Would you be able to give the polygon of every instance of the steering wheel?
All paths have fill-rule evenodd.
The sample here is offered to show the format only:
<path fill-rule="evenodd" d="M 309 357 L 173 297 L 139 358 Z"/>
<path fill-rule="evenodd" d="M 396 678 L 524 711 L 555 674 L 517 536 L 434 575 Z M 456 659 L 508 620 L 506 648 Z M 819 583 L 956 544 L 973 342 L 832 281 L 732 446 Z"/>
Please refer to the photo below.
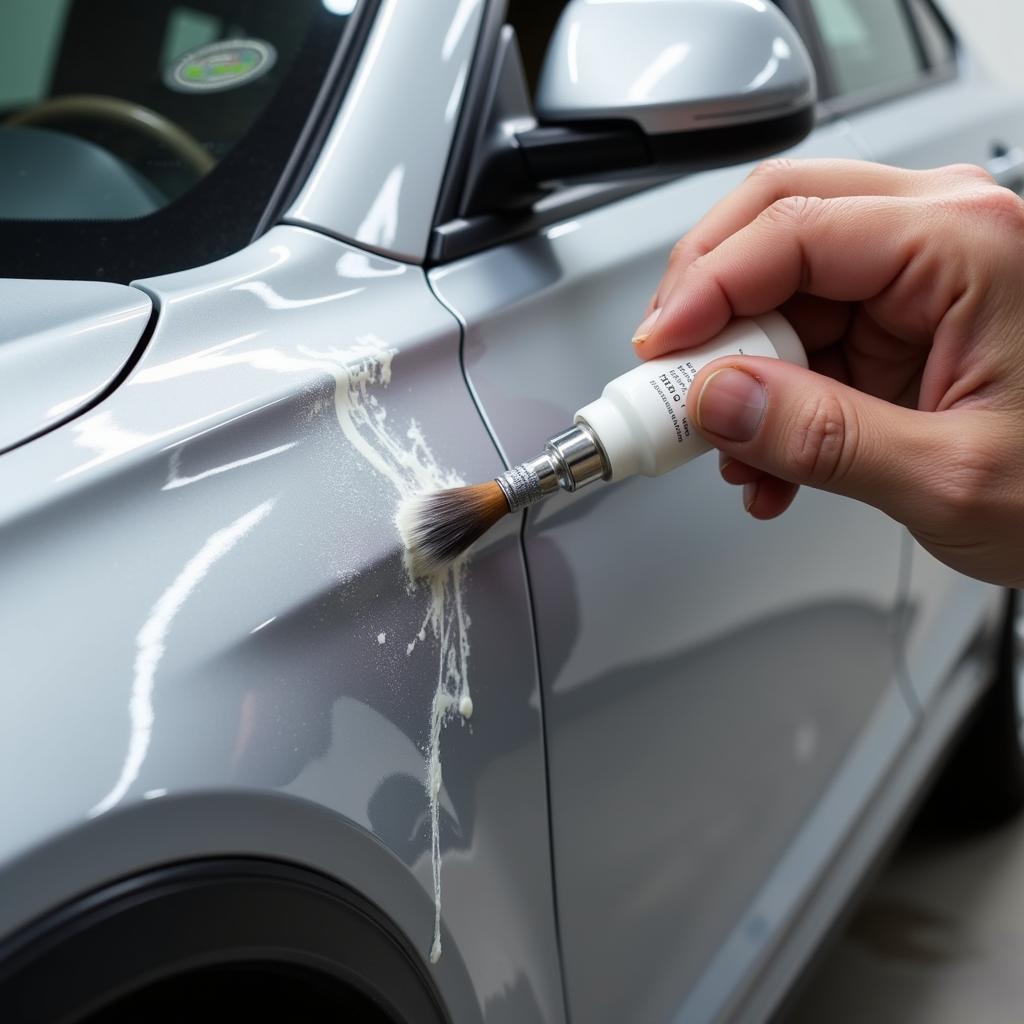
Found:
<path fill-rule="evenodd" d="M 73 119 L 90 119 L 128 127 L 163 144 L 199 175 L 203 176 L 215 166 L 216 160 L 193 135 L 161 114 L 140 104 L 114 96 L 82 94 L 73 94 L 47 99 L 9 116 L 5 121 L 6 125 L 37 126 Z"/>

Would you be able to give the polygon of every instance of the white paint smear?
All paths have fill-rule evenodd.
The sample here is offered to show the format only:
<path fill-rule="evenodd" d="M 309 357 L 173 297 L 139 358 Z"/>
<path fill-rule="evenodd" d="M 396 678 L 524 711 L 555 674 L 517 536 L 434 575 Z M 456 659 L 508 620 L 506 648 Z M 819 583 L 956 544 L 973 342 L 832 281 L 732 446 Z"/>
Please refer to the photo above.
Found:
<path fill-rule="evenodd" d="M 344 435 L 362 457 L 394 486 L 399 501 L 422 492 L 463 485 L 464 481 L 454 472 L 441 469 L 415 420 L 409 422 L 403 436 L 389 426 L 386 409 L 375 392 L 391 383 L 391 363 L 396 352 L 372 337 L 365 337 L 349 348 L 321 351 L 300 348 L 300 352 L 335 377 L 335 412 Z M 423 623 L 405 649 L 408 657 L 429 634 L 437 647 L 437 681 L 430 712 L 426 772 L 426 783 L 431 831 L 431 853 L 435 914 L 430 960 L 436 963 L 441 955 L 440 921 L 441 909 L 441 861 L 439 841 L 439 797 L 442 785 L 441 732 L 450 719 L 460 714 L 466 719 L 473 713 L 468 680 L 470 619 L 464 606 L 465 560 L 461 560 L 427 580 L 416 581 L 409 576 L 409 591 L 428 595 Z M 387 640 L 383 632 L 376 637 L 381 645 Z"/>

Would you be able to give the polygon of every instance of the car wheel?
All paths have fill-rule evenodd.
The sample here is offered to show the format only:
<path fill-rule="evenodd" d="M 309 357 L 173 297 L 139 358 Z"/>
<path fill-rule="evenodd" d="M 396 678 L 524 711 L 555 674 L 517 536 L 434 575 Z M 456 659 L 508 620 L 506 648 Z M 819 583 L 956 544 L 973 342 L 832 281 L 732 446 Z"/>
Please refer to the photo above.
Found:
<path fill-rule="evenodd" d="M 239 1020 L 331 1021 L 340 1024 L 445 1024 L 449 1019 L 423 960 L 372 903 L 333 880 L 297 866 L 243 858 L 222 858 L 157 868 L 80 897 L 0 944 L 0 1002 L 4 1020 L 26 1024 L 158 1024 L 188 1020 L 197 1024 Z"/>
<path fill-rule="evenodd" d="M 1024 602 L 1019 591 L 1009 591 L 1006 613 L 1000 633 L 996 678 L 973 712 L 966 728 L 928 798 L 921 816 L 925 824 L 970 831 L 994 827 L 1017 815 L 1024 806 Z"/>

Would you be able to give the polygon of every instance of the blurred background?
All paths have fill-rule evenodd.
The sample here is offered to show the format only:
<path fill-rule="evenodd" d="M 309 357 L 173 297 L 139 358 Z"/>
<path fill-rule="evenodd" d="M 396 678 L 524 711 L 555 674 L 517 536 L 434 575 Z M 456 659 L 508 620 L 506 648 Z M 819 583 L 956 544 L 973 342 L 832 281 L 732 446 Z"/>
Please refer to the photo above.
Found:
<path fill-rule="evenodd" d="M 1024 4 L 1018 0 L 943 0 L 942 5 L 961 35 L 975 46 L 975 52 L 983 56 L 991 70 L 1006 82 L 1024 89 L 1024 62 L 1021 58 L 1021 40 L 1024 36 Z"/>

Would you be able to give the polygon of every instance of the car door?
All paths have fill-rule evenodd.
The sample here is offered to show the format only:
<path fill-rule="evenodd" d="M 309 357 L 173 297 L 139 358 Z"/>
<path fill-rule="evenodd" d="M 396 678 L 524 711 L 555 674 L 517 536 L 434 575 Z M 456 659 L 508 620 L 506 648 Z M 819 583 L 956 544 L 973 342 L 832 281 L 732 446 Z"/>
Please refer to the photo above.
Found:
<path fill-rule="evenodd" d="M 988 169 L 999 183 L 1019 191 L 1024 185 L 1024 99 L 992 81 L 927 0 L 807 0 L 806 9 L 818 41 L 819 77 L 827 85 L 826 109 L 847 118 L 867 157 L 914 169 L 959 163 L 972 163 Z M 924 705 L 935 699 L 973 637 L 999 597 L 996 588 L 963 577 L 939 563 L 907 535 L 905 539 L 911 571 L 908 576 L 907 666 L 917 697 Z"/>
<path fill-rule="evenodd" d="M 571 1019 L 589 1022 L 704 1021 L 720 1015 L 764 960 L 907 738 L 913 719 L 900 684 L 894 614 L 900 565 L 900 531 L 885 515 L 833 496 L 807 491 L 777 523 L 754 523 L 708 457 L 657 480 L 642 478 L 551 500 L 526 516 L 523 540 L 531 583 L 546 727 L 553 848 L 564 976 Z M 751 169 L 733 167 L 687 177 L 549 224 L 516 241 L 495 244 L 430 271 L 432 288 L 463 322 L 465 371 L 507 464 L 529 458 L 614 376 L 634 365 L 629 340 L 674 241 Z M 817 130 L 793 155 L 860 157 L 845 124 L 839 119 Z"/>

